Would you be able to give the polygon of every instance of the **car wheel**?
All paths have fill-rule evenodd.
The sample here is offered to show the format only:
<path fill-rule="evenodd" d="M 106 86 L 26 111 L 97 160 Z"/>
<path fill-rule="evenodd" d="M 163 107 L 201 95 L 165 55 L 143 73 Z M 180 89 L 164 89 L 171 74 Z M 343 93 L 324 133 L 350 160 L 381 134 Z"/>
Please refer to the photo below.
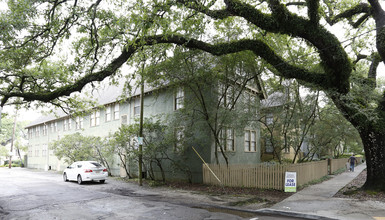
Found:
<path fill-rule="evenodd" d="M 66 173 L 64 173 L 63 175 L 63 179 L 66 183 L 68 180 Z"/>
<path fill-rule="evenodd" d="M 78 175 L 77 180 L 78 184 L 82 184 L 82 179 L 81 175 Z"/>
<path fill-rule="evenodd" d="M 102 183 L 105 183 L 105 180 L 101 180 L 98 182 Z"/>

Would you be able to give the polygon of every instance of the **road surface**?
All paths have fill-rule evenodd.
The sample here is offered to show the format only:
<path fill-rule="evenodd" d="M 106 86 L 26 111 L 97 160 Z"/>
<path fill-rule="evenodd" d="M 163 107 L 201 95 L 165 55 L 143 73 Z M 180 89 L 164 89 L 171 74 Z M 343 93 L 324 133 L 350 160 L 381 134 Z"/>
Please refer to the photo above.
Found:
<path fill-rule="evenodd" d="M 205 219 L 209 220 L 218 219 L 256 219 L 260 220 L 277 219 L 290 219 L 286 217 L 280 218 L 276 216 L 256 216 L 252 213 L 245 213 L 219 209 L 199 207 L 195 204 L 192 204 L 182 198 L 173 200 L 162 195 L 126 187 L 125 188 L 117 187 L 112 179 L 107 180 L 105 184 L 95 183 L 87 183 L 79 185 L 75 182 L 63 182 L 61 174 L 54 172 L 47 172 L 21 168 L 0 168 L 0 219 L 26 219 L 30 220 L 71 219 L 145 219 L 163 220 L 184 219 L 188 220 Z"/>

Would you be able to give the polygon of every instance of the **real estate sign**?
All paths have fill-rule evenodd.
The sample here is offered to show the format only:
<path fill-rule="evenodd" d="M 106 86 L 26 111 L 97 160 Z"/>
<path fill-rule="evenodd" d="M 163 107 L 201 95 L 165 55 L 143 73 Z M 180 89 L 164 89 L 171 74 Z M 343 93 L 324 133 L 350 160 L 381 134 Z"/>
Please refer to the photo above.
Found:
<path fill-rule="evenodd" d="M 296 192 L 296 184 L 297 186 L 296 181 L 297 183 L 296 178 L 296 172 L 286 172 L 285 175 L 285 186 L 284 191 L 287 192 Z"/>

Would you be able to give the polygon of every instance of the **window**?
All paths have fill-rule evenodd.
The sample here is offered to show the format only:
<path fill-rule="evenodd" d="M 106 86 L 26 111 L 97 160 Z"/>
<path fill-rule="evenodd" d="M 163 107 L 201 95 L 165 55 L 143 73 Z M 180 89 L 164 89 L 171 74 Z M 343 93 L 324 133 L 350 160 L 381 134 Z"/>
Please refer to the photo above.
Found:
<path fill-rule="evenodd" d="M 45 123 L 43 126 L 43 135 L 46 136 L 48 132 L 48 127 Z"/>
<path fill-rule="evenodd" d="M 127 115 L 122 115 L 121 118 L 121 124 L 128 124 L 128 122 Z"/>
<path fill-rule="evenodd" d="M 40 136 L 40 126 L 36 126 L 35 129 L 35 136 L 38 137 Z"/>
<path fill-rule="evenodd" d="M 77 118 L 76 116 L 76 129 L 83 129 L 83 118 L 78 116 Z"/>
<path fill-rule="evenodd" d="M 120 108 L 119 103 L 115 103 L 114 108 L 114 120 L 118 120 L 120 116 L 119 113 Z"/>
<path fill-rule="evenodd" d="M 106 122 L 111 121 L 111 106 L 107 106 L 105 110 L 105 120 Z"/>
<path fill-rule="evenodd" d="M 268 138 L 266 138 L 265 141 L 265 151 L 268 153 L 272 153 L 273 151 L 273 145 L 270 139 Z"/>
<path fill-rule="evenodd" d="M 134 99 L 134 116 L 139 115 L 140 113 L 140 98 L 138 97 Z"/>
<path fill-rule="evenodd" d="M 175 129 L 175 137 L 176 141 L 175 146 L 175 151 L 178 152 L 182 151 L 183 150 L 185 135 L 184 136 L 185 130 L 184 132 L 184 127 L 180 127 Z"/>
<path fill-rule="evenodd" d="M 100 110 L 97 110 L 95 113 L 95 124 L 98 125 L 100 124 Z"/>
<path fill-rule="evenodd" d="M 33 136 L 33 128 L 29 128 L 28 131 L 28 137 L 30 140 Z"/>
<path fill-rule="evenodd" d="M 70 118 L 68 118 L 68 130 L 71 130 L 72 128 L 72 119 Z"/>
<path fill-rule="evenodd" d="M 33 148 L 34 147 L 30 146 L 29 146 L 28 150 L 29 148 L 28 153 L 28 157 L 33 157 Z"/>
<path fill-rule="evenodd" d="M 68 126 L 68 119 L 64 119 L 63 124 L 63 131 L 66 131 Z"/>
<path fill-rule="evenodd" d="M 273 114 L 270 113 L 266 115 L 266 124 L 269 125 L 273 124 L 274 123 L 274 119 Z"/>
<path fill-rule="evenodd" d="M 100 124 L 100 111 L 98 110 L 93 112 L 92 111 L 90 118 L 91 118 L 90 121 L 90 126 L 93 127 L 91 126 L 96 126 Z"/>
<path fill-rule="evenodd" d="M 223 149 L 226 151 L 235 151 L 234 133 L 234 129 L 226 127 L 220 131 L 220 138 L 219 136 Z"/>
<path fill-rule="evenodd" d="M 174 106 L 174 110 L 176 110 L 180 109 L 184 107 L 184 92 L 182 88 L 178 88 L 175 94 Z"/>
<path fill-rule="evenodd" d="M 93 126 L 95 126 L 95 120 L 96 122 L 95 117 L 95 112 L 92 112 L 90 116 L 90 124 L 91 128 Z"/>
<path fill-rule="evenodd" d="M 243 109 L 246 111 L 244 112 L 256 113 L 257 115 L 257 96 L 253 93 L 249 92 L 245 92 L 244 95 L 245 103 L 247 107 L 247 108 Z"/>
<path fill-rule="evenodd" d="M 256 131 L 246 130 L 245 133 L 245 144 L 244 149 L 245 147 L 245 152 L 256 152 Z"/>
<path fill-rule="evenodd" d="M 57 130 L 57 122 L 53 122 L 50 124 L 51 132 L 56 132 Z"/>
<path fill-rule="evenodd" d="M 223 84 L 219 84 L 218 95 L 219 93 L 219 99 L 221 106 L 223 106 L 229 109 L 230 109 L 233 107 L 235 99 L 234 96 L 234 88 L 231 86 L 227 86 Z"/>

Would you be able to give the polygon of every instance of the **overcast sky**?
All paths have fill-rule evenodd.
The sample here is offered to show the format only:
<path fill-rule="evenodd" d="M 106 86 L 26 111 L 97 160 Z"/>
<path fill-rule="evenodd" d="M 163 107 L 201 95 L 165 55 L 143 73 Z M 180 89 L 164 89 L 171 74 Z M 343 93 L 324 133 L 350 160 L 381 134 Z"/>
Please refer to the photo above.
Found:
<path fill-rule="evenodd" d="M 18 115 L 19 113 L 19 120 L 22 121 L 29 121 L 31 122 L 35 120 L 41 115 L 38 110 L 28 109 L 20 109 Z M 383 63 L 381 63 L 379 68 L 378 71 L 379 77 L 385 78 L 385 67 Z M 3 110 L 4 113 L 9 113 L 7 114 L 14 115 L 15 113 L 15 111 L 13 107 L 9 106 L 5 106 Z M 1 0 L 0 1 L 0 10 L 5 10 L 8 8 L 6 4 Z M 344 34 L 344 31 L 335 31 L 337 28 L 337 30 L 341 28 L 339 27 L 332 27 L 331 30 L 332 33 L 339 33 Z M 385 4 L 382 0 L 381 3 L 384 7 Z M 339 35 L 338 37 L 341 39 Z"/>

